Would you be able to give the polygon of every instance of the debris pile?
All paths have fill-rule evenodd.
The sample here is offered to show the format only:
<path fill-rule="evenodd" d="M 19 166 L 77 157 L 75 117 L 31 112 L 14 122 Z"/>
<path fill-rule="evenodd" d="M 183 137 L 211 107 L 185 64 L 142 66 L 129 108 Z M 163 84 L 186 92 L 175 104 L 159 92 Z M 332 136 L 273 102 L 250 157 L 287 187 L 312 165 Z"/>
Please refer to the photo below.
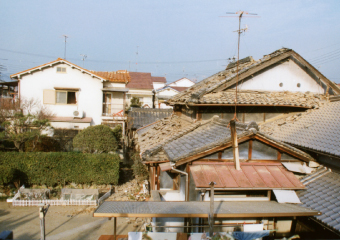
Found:
<path fill-rule="evenodd" d="M 134 179 L 121 185 L 115 187 L 115 192 L 105 201 L 146 201 L 150 198 L 148 188 L 147 181 L 143 182 L 138 182 L 137 179 Z"/>

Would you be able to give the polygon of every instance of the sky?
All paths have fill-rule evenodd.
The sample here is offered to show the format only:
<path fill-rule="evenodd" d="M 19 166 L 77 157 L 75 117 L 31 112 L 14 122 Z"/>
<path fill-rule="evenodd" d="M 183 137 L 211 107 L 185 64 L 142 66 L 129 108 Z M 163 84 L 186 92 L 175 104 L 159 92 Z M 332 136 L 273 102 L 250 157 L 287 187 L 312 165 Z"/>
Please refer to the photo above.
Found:
<path fill-rule="evenodd" d="M 56 1 L 36 0 L 0 0 L 0 78 L 4 79 L 13 74 L 57 59 L 58 57 L 65 58 L 65 39 L 62 35 L 67 35 L 66 52 L 66 60 L 90 70 L 101 71 L 112 71 L 123 70 L 143 72 L 150 72 L 154 76 L 163 76 L 170 82 L 186 77 L 193 80 L 200 81 L 225 68 L 232 57 L 237 55 L 237 40 L 238 18 L 226 12 L 246 11 L 250 13 L 256 13 L 258 17 L 246 17 L 242 19 L 241 28 L 249 27 L 247 31 L 241 35 L 240 50 L 240 59 L 252 55 L 256 60 L 282 47 L 293 49 L 317 68 L 322 73 L 332 81 L 340 83 L 340 13 L 340 2 L 336 0 L 321 0 L 317 1 L 307 0 L 248 0 L 173 0 L 169 1 L 151 0 L 61 0 Z M 83 61 L 83 55 L 87 56 Z"/>

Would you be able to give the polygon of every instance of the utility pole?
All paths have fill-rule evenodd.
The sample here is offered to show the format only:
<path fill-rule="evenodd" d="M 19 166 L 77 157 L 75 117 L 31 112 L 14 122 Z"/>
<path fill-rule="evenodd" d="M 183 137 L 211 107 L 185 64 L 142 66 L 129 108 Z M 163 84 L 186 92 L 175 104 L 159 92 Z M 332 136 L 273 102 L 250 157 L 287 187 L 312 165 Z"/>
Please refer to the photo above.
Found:
<path fill-rule="evenodd" d="M 68 36 L 67 35 L 63 35 L 65 44 L 64 53 L 64 58 L 66 61 L 66 45 Z"/>

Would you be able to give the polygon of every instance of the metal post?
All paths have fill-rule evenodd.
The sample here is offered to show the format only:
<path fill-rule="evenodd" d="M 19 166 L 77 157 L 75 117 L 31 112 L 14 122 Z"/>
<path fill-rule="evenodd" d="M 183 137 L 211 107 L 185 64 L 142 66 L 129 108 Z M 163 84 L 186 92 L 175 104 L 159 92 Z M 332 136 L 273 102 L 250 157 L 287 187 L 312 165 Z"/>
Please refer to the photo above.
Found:
<path fill-rule="evenodd" d="M 210 206 L 209 223 L 209 237 L 212 238 L 213 234 L 214 218 L 214 185 L 217 183 L 213 182 L 211 182 L 209 183 L 210 187 Z"/>
<path fill-rule="evenodd" d="M 40 220 L 41 236 L 41 240 L 45 240 L 45 217 L 47 213 L 48 209 L 50 205 L 49 204 L 46 208 L 42 207 L 39 208 L 39 216 Z"/>
<path fill-rule="evenodd" d="M 114 217 L 114 240 L 116 240 L 117 234 L 116 236 L 117 232 L 116 233 L 117 228 L 116 230 L 117 224 L 117 217 Z"/>
<path fill-rule="evenodd" d="M 230 122 L 231 136 L 232 140 L 233 154 L 235 165 L 236 170 L 240 170 L 239 152 L 238 146 L 237 135 L 236 128 L 236 124 L 235 120 L 231 120 Z"/>

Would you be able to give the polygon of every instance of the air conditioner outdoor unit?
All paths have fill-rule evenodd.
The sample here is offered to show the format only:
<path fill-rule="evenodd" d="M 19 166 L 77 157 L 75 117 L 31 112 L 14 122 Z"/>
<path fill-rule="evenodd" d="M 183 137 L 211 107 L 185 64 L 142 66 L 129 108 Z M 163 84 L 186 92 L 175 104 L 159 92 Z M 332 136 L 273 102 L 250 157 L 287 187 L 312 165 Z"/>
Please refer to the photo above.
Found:
<path fill-rule="evenodd" d="M 73 112 L 73 117 L 76 118 L 83 118 L 84 114 L 84 112 L 80 110 L 77 110 Z"/>

